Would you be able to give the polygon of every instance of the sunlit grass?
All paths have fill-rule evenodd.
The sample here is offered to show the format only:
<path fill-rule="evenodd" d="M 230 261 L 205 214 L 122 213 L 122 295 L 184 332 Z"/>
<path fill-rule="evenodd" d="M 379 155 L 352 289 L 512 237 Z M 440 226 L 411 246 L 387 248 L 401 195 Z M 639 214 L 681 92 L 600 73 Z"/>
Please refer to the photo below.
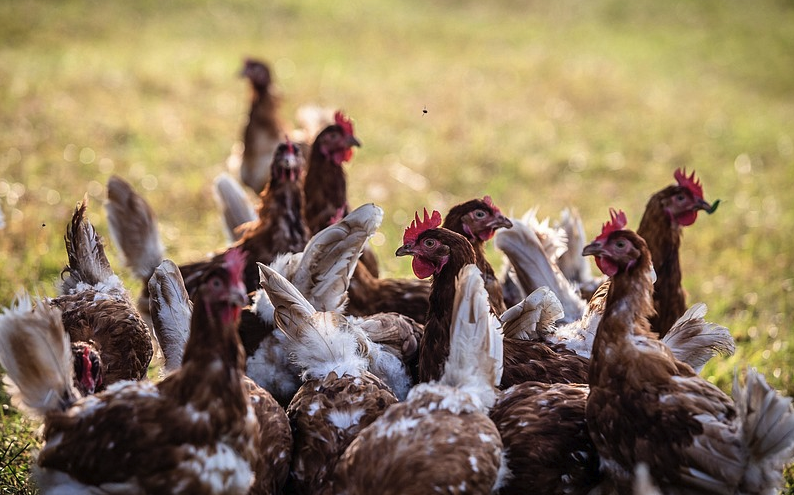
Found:
<path fill-rule="evenodd" d="M 690 302 L 703 301 L 709 306 L 708 318 L 730 328 L 740 347 L 735 357 L 710 363 L 703 374 L 727 391 L 735 371 L 756 366 L 776 388 L 794 395 L 792 332 L 794 291 L 794 173 L 794 9 L 791 2 L 770 0 L 751 3 L 710 1 L 673 3 L 617 0 L 541 2 L 387 2 L 360 0 L 341 5 L 318 1 L 296 1 L 46 2 L 0 2 L 0 203 L 7 225 L 0 235 L 0 304 L 7 306 L 18 289 L 51 295 L 64 262 L 63 231 L 75 204 L 88 193 L 90 218 L 101 234 L 108 234 L 102 204 L 106 179 L 115 172 L 130 180 L 156 208 L 169 256 L 180 262 L 194 259 L 225 244 L 209 186 L 246 120 L 248 88 L 236 75 L 243 56 L 259 56 L 272 62 L 288 119 L 299 105 L 311 102 L 343 108 L 353 117 L 363 145 L 348 168 L 351 205 L 377 201 L 387 212 L 375 249 L 387 274 L 410 276 L 407 261 L 393 255 L 410 214 L 424 206 L 445 210 L 460 200 L 490 193 L 502 208 L 519 214 L 537 204 L 541 215 L 555 216 L 564 206 L 575 205 L 582 212 L 588 232 L 596 232 L 611 205 L 625 210 L 636 227 L 649 195 L 672 182 L 672 170 L 683 165 L 701 175 L 708 200 L 723 199 L 719 211 L 685 230 L 682 253 L 684 280 Z M 110 248 L 111 263 L 135 292 L 139 287 Z"/>

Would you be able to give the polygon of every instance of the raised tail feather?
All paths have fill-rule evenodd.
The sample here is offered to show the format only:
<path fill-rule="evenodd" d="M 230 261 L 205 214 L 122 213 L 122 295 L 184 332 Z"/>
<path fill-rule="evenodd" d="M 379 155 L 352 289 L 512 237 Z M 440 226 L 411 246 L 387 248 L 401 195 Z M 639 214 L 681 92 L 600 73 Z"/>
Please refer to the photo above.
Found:
<path fill-rule="evenodd" d="M 371 203 L 358 207 L 338 222 L 323 229 L 310 239 L 305 248 L 297 270 L 291 280 L 301 293 L 305 294 L 315 308 L 321 311 L 341 311 L 345 308 L 350 281 L 365 243 L 376 231 L 383 219 L 383 209 Z"/>
<path fill-rule="evenodd" d="M 502 229 L 496 235 L 495 241 L 496 247 L 505 253 L 513 267 L 523 289 L 528 295 L 543 285 L 549 287 L 559 299 L 563 307 L 564 315 L 561 323 L 567 323 L 578 320 L 584 312 L 585 304 L 577 293 L 575 289 L 554 264 L 548 258 L 538 237 L 532 229 L 521 221 L 516 219 L 511 229 Z"/>
<path fill-rule="evenodd" d="M 735 342 L 727 328 L 714 323 L 708 322 L 704 320 L 707 310 L 706 304 L 698 303 L 690 307 L 674 324 L 661 340 L 665 344 L 669 347 L 677 359 L 690 365 L 698 373 L 710 359 L 718 354 L 724 356 L 731 356 L 735 351 Z"/>
<path fill-rule="evenodd" d="M 78 393 L 73 385 L 73 372 L 72 353 L 69 339 L 62 322 L 60 310 L 40 300 L 36 301 L 35 309 L 29 295 L 20 293 L 12 306 L 4 309 L 0 317 L 0 365 L 6 370 L 7 378 L 15 385 L 9 390 L 14 400 L 39 415 L 45 415 L 49 412 L 65 409 L 78 399 Z"/>
<path fill-rule="evenodd" d="M 739 386 L 738 375 L 734 377 L 733 396 L 739 416 L 742 420 L 743 441 L 751 456 L 743 480 L 743 493 L 772 493 L 773 488 L 779 488 L 782 480 L 782 469 L 784 464 L 791 461 L 794 454 L 794 410 L 792 410 L 792 399 L 780 395 L 768 385 L 763 375 L 752 369 L 748 369 L 744 386 Z"/>
<path fill-rule="evenodd" d="M 104 283 L 115 288 L 121 285 L 118 279 L 113 280 L 114 274 L 104 250 L 104 246 L 100 237 L 93 226 L 88 220 L 86 215 L 88 203 L 87 194 L 76 208 L 64 237 L 68 260 L 68 266 L 63 270 L 62 275 L 63 282 L 61 287 L 62 293 L 68 293 L 77 289 L 78 284 L 83 283 L 94 287 Z"/>
<path fill-rule="evenodd" d="M 274 317 L 276 324 L 290 340 L 289 348 L 294 357 L 294 363 L 304 370 L 304 378 L 324 377 L 333 371 L 340 376 L 347 373 L 356 376 L 363 370 L 367 369 L 368 340 L 362 331 L 351 326 L 342 314 L 337 312 L 318 312 L 306 299 L 297 288 L 282 276 L 264 264 L 258 263 L 262 285 L 274 308 Z"/>
<path fill-rule="evenodd" d="M 248 198 L 248 196 L 238 181 L 227 173 L 222 173 L 217 176 L 214 181 L 214 195 L 216 202 L 222 213 L 224 221 L 224 230 L 229 241 L 233 242 L 239 239 L 242 233 L 239 228 L 243 224 L 256 220 L 257 216 L 253 206 Z"/>
<path fill-rule="evenodd" d="M 491 407 L 495 399 L 495 387 L 500 383 L 503 369 L 503 349 L 501 325 L 496 317 L 491 313 L 488 296 L 480 270 L 474 265 L 468 265 L 461 269 L 457 279 L 452 321 L 450 328 L 451 335 L 449 355 L 440 382 L 452 387 L 466 389 L 480 399 L 480 407 L 487 408 Z"/>
<path fill-rule="evenodd" d="M 126 265 L 146 284 L 155 269 L 161 262 L 164 257 L 164 248 L 158 232 L 156 216 L 150 206 L 132 187 L 128 182 L 117 176 L 112 176 L 108 181 L 107 187 L 108 197 L 105 206 L 107 214 L 111 238 L 122 254 Z"/>
<path fill-rule="evenodd" d="M 192 312 L 192 306 L 179 269 L 173 261 L 165 259 L 155 270 L 148 283 L 150 312 L 154 331 L 162 351 L 165 363 L 164 368 L 168 372 L 181 368 L 185 345 L 190 335 L 190 323 Z"/>
<path fill-rule="evenodd" d="M 567 279 L 572 282 L 578 284 L 584 284 L 592 282 L 594 278 L 589 260 L 581 254 L 587 240 L 580 214 L 576 208 L 566 208 L 561 213 L 561 217 L 558 226 L 566 233 L 567 241 L 567 249 L 560 257 L 557 263 L 560 269 Z"/>
<path fill-rule="evenodd" d="M 563 310 L 560 302 L 556 295 L 547 287 L 539 287 L 518 304 L 505 311 L 499 318 L 503 326 L 503 333 L 505 337 L 528 340 L 533 339 L 543 340 L 542 336 L 545 331 L 554 327 L 554 323 L 563 317 Z"/>

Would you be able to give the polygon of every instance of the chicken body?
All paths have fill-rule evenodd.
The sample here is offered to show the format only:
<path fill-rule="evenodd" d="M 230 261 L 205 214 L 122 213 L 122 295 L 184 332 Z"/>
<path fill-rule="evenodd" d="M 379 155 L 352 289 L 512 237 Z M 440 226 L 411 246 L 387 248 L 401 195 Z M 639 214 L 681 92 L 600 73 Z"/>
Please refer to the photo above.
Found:
<path fill-rule="evenodd" d="M 650 330 L 647 318 L 653 312 L 651 255 L 644 240 L 634 232 L 617 228 L 608 229 L 584 249 L 584 254 L 594 255 L 600 268 L 612 277 L 605 310 L 596 335 L 590 366 L 590 394 L 587 401 L 586 414 L 591 437 L 599 452 L 602 467 L 619 492 L 629 493 L 635 471 L 640 464 L 646 464 L 653 479 L 664 493 L 680 494 L 709 493 L 735 493 L 752 494 L 769 493 L 780 483 L 782 464 L 794 448 L 794 418 L 789 399 L 780 398 L 755 371 L 748 373 L 747 386 L 741 390 L 735 383 L 733 401 L 716 387 L 695 374 L 691 367 L 675 359 L 671 352 Z"/>

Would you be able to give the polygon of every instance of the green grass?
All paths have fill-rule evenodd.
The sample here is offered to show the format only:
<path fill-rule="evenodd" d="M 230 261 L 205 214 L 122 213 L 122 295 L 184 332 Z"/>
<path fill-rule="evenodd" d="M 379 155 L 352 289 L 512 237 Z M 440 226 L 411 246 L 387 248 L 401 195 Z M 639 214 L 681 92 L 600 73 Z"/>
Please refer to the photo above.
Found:
<path fill-rule="evenodd" d="M 424 206 L 445 210 L 458 201 L 489 193 L 499 205 L 518 214 L 538 203 L 541 215 L 555 216 L 561 208 L 573 204 L 581 210 L 589 233 L 597 232 L 610 206 L 624 209 L 635 227 L 650 194 L 672 182 L 672 170 L 682 165 L 699 172 L 708 200 L 722 199 L 721 210 L 686 230 L 681 255 L 689 302 L 707 302 L 710 320 L 729 327 L 740 346 L 735 357 L 708 365 L 703 375 L 728 390 L 735 369 L 757 366 L 780 391 L 794 396 L 794 250 L 794 77 L 794 3 L 784 0 L 668 2 L 614 0 L 539 2 L 440 2 L 359 0 L 342 5 L 314 0 L 115 2 L 25 0 L 0 3 L 0 205 L 8 224 L 0 236 L 0 305 L 7 306 L 19 288 L 50 295 L 65 260 L 62 237 L 73 206 L 88 192 L 91 219 L 101 233 L 108 233 L 101 205 L 107 178 L 115 172 L 132 181 L 157 210 L 169 256 L 180 262 L 194 259 L 225 244 L 209 186 L 246 120 L 248 87 L 235 76 L 245 55 L 273 62 L 288 118 L 299 104 L 313 102 L 343 108 L 353 117 L 363 145 L 349 167 L 351 205 L 375 200 L 387 213 L 375 247 L 386 273 L 409 276 L 408 262 L 393 255 L 410 214 Z M 3 416 L 3 439 L 29 428 L 12 410 Z M 140 288 L 110 248 L 111 261 L 133 290 Z M 20 435 L 4 459 L 29 442 L 29 435 Z M 24 474 L 27 457 L 14 462 Z"/>

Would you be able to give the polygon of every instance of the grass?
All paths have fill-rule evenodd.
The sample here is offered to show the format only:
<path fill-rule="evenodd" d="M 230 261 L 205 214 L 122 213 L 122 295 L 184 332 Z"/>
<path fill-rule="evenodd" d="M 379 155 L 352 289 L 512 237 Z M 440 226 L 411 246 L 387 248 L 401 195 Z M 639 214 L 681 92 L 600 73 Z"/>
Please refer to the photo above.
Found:
<path fill-rule="evenodd" d="M 682 165 L 699 172 L 708 200 L 722 199 L 721 210 L 686 229 L 681 255 L 690 302 L 707 302 L 710 319 L 730 328 L 739 346 L 736 356 L 709 364 L 703 375 L 727 390 L 735 370 L 755 366 L 782 392 L 794 396 L 794 250 L 794 130 L 794 5 L 791 1 L 763 0 L 749 4 L 716 0 L 672 3 L 617 0 L 538 2 L 386 2 L 359 0 L 343 5 L 315 0 L 116 2 L 26 0 L 0 3 L 0 206 L 7 224 L 0 237 L 0 305 L 7 306 L 19 288 L 50 295 L 65 260 L 62 237 L 73 206 L 87 193 L 92 202 L 88 214 L 101 233 L 108 233 L 101 205 L 108 176 L 119 173 L 142 191 L 158 213 L 169 257 L 189 261 L 225 244 L 209 186 L 245 122 L 248 88 L 235 76 L 245 55 L 270 60 L 283 96 L 283 115 L 290 117 L 298 105 L 311 102 L 343 108 L 354 118 L 363 145 L 348 168 L 351 205 L 372 200 L 386 208 L 385 222 L 374 245 L 386 273 L 409 276 L 408 262 L 391 256 L 410 215 L 424 205 L 444 211 L 460 200 L 489 193 L 499 205 L 518 214 L 537 204 L 541 215 L 555 216 L 566 205 L 578 206 L 590 233 L 597 232 L 610 206 L 623 208 L 636 227 L 648 197 L 672 181 L 672 170 Z M 4 460 L 13 457 L 30 441 L 31 425 L 10 409 L 3 415 L 3 437 Z M 29 457 L 17 457 L 0 485 L 24 475 Z M 135 292 L 140 287 L 110 248 L 111 262 Z"/>

